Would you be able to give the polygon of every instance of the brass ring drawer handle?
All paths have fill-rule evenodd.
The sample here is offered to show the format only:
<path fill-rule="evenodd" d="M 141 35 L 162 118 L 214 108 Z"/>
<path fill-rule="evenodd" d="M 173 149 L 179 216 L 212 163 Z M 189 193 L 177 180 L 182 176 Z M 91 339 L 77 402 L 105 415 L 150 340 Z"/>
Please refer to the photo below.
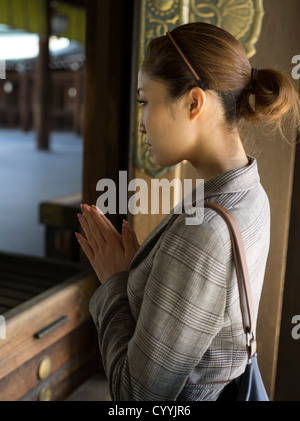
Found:
<path fill-rule="evenodd" d="M 60 326 L 67 321 L 68 317 L 69 316 L 63 316 L 61 317 L 47 326 L 43 328 L 34 334 L 34 337 L 38 339 L 40 339 L 47 335 Z"/>

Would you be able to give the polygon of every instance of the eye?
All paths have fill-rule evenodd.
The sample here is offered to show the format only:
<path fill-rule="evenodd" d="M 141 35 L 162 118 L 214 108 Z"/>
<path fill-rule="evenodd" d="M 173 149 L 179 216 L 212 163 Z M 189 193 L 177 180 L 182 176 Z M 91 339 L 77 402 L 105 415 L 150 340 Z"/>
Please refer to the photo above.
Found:
<path fill-rule="evenodd" d="M 147 102 L 142 100 L 138 100 L 136 101 L 140 104 L 140 108 L 143 108 L 147 103 Z"/>

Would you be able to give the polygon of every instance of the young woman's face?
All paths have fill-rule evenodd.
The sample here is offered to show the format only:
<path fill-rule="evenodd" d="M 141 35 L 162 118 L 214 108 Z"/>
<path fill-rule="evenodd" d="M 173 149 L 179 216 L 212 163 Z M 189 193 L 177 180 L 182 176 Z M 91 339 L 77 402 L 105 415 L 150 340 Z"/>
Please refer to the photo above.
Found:
<path fill-rule="evenodd" d="M 139 127 L 139 131 L 145 135 L 145 139 L 150 151 L 154 156 L 156 163 L 161 166 L 172 166 L 188 158 L 189 140 L 188 126 L 187 124 L 189 117 L 189 109 L 185 99 L 180 100 L 173 104 L 168 97 L 166 87 L 164 83 L 152 79 L 144 72 L 140 70 L 138 80 L 138 92 L 142 110 Z"/>

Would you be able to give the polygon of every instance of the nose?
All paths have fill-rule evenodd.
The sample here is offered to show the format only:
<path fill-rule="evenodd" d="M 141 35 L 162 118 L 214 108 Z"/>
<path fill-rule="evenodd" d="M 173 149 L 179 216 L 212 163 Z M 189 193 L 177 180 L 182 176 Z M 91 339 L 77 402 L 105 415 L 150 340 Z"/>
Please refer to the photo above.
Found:
<path fill-rule="evenodd" d="M 139 122 L 139 126 L 138 129 L 140 133 L 145 135 L 146 133 L 146 129 L 144 124 L 142 120 L 142 117 Z"/>
<path fill-rule="evenodd" d="M 145 128 L 139 125 L 139 132 L 144 135 L 146 134 L 146 132 Z"/>

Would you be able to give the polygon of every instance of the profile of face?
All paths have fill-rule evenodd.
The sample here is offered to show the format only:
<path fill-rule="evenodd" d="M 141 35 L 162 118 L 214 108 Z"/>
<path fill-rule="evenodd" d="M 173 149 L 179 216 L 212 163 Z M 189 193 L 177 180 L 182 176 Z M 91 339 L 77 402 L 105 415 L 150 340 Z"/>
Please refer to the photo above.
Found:
<path fill-rule="evenodd" d="M 191 156 L 195 140 L 194 124 L 192 124 L 203 110 L 205 99 L 205 94 L 198 87 L 178 100 L 174 101 L 169 98 L 166 86 L 163 82 L 153 79 L 147 75 L 144 71 L 140 70 L 138 77 L 138 92 L 142 111 L 139 126 L 139 131 L 145 135 L 145 141 L 157 164 L 165 167 L 172 166 L 184 160 L 189 160 Z"/>

